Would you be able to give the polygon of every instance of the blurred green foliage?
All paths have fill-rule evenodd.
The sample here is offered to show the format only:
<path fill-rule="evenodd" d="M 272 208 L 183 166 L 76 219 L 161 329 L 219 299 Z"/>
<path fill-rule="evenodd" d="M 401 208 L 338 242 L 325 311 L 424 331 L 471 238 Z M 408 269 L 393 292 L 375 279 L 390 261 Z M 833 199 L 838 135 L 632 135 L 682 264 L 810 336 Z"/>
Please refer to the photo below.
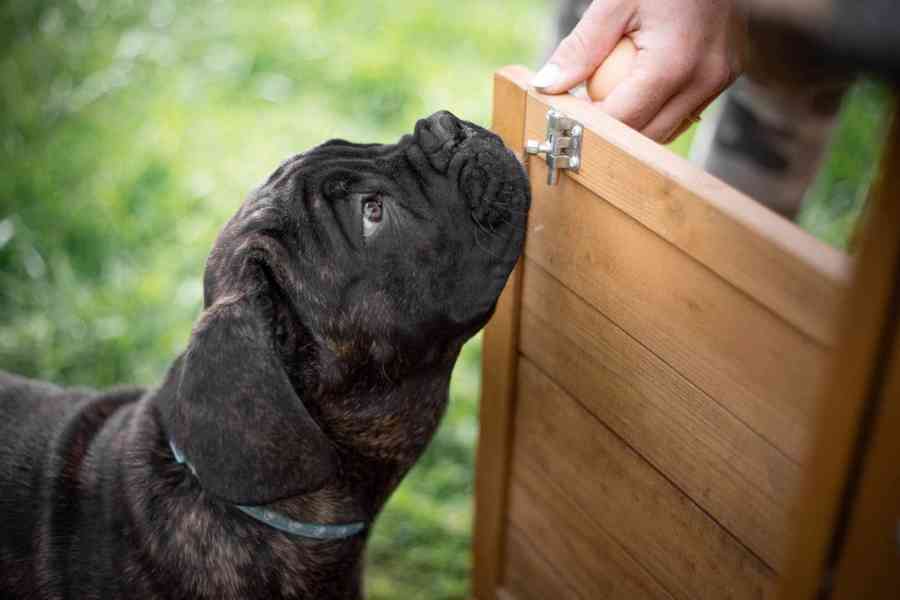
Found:
<path fill-rule="evenodd" d="M 185 344 L 200 307 L 202 266 L 215 234 L 246 194 L 286 157 L 333 136 L 359 141 L 392 141 L 411 129 L 416 119 L 442 107 L 484 125 L 489 120 L 491 73 L 502 64 L 535 62 L 547 45 L 552 6 L 545 0 L 425 2 L 403 0 L 368 2 L 275 0 L 264 3 L 199 0 L 193 2 L 120 0 L 0 1 L 0 368 L 63 383 L 99 387 L 121 382 L 154 383 Z M 392 499 L 374 531 L 368 559 L 367 582 L 371 598 L 461 599 L 467 596 L 473 465 L 481 344 L 468 344 L 454 374 L 451 407 L 434 443 Z M 874 145 L 884 93 L 871 85 L 854 93 L 841 129 L 842 140 L 804 215 L 804 224 L 835 244 L 842 244 L 859 209 L 876 151 Z M 686 153 L 689 136 L 674 147 Z"/>
<path fill-rule="evenodd" d="M 798 220 L 799 225 L 817 237 L 836 247 L 847 249 L 855 233 L 873 177 L 877 172 L 884 137 L 889 93 L 885 85 L 869 80 L 862 80 L 846 95 L 840 119 L 836 127 L 830 149 L 818 176 L 809 190 Z"/>

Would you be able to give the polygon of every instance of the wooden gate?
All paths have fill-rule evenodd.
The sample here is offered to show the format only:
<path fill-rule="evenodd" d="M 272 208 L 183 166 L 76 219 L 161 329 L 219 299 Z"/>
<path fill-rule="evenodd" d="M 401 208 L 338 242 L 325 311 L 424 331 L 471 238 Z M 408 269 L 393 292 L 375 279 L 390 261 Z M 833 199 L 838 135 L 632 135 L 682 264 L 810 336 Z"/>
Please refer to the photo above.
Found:
<path fill-rule="evenodd" d="M 477 599 L 773 598 L 785 573 L 807 570 L 809 583 L 822 574 L 846 492 L 847 472 L 863 409 L 872 354 L 865 354 L 858 384 L 840 402 L 839 450 L 824 459 L 816 441 L 827 427 L 828 385 L 846 359 L 837 349 L 846 347 L 850 329 L 840 325 L 853 275 L 851 259 L 615 120 L 588 111 L 571 96 L 544 96 L 526 88 L 531 74 L 523 67 L 508 67 L 495 74 L 494 129 L 513 150 L 545 137 L 547 111 L 552 105 L 586 126 L 580 172 L 561 175 L 558 185 L 548 186 L 545 161 L 532 156 L 527 162 L 534 195 L 525 252 L 485 333 L 480 438 L 477 462 L 473 589 Z M 860 300 L 856 310 L 872 310 L 867 326 L 878 328 L 889 320 L 887 288 Z M 875 277 L 885 287 L 896 263 L 896 244 L 892 240 Z M 805 515 L 796 503 L 802 488 L 817 496 L 816 509 Z M 803 540 L 822 538 L 811 548 L 797 545 L 801 529 Z M 875 330 L 868 332 L 860 347 L 872 342 Z M 885 218 L 900 223 L 894 210 Z"/>

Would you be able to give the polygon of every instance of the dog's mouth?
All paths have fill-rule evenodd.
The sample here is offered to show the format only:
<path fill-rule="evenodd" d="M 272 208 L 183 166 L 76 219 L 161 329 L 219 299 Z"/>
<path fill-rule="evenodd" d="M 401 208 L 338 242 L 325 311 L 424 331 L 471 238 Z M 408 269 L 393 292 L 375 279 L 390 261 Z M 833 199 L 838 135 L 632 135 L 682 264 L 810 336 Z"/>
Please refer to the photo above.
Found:
<path fill-rule="evenodd" d="M 522 227 L 529 204 L 528 196 L 520 191 L 523 184 L 497 176 L 491 172 L 495 167 L 496 158 L 486 153 L 478 153 L 464 165 L 459 174 L 459 185 L 464 194 L 473 220 L 482 228 L 488 228 L 492 231 L 498 226 L 506 224 Z"/>
<path fill-rule="evenodd" d="M 496 135 L 476 125 L 459 119 L 447 111 L 440 111 L 416 123 L 414 138 L 436 171 L 456 176 L 458 188 L 465 198 L 472 218 L 479 227 L 492 229 L 504 223 L 521 226 L 530 204 L 527 181 L 520 163 Z M 459 162 L 462 167 L 455 171 L 453 165 Z"/>

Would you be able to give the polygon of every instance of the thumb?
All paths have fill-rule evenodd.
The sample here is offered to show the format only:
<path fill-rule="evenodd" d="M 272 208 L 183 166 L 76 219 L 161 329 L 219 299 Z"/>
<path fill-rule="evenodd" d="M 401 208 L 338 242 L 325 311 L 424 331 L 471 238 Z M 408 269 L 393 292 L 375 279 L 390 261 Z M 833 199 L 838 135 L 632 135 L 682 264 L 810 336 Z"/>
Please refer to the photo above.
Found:
<path fill-rule="evenodd" d="M 579 22 L 570 34 L 556 48 L 548 61 L 533 78 L 530 83 L 539 91 L 546 93 L 563 93 L 588 78 L 606 58 L 624 34 L 626 26 L 631 16 L 631 11 L 622 8 L 630 3 L 595 0 L 588 8 Z"/>

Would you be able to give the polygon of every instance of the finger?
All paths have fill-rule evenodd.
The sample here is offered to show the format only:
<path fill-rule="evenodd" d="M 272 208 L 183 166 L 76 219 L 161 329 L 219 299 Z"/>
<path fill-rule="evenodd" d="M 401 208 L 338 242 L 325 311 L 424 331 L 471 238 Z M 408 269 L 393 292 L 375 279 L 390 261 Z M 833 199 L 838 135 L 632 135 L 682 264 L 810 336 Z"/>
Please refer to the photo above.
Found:
<path fill-rule="evenodd" d="M 633 13 L 630 3 L 605 0 L 595 0 L 588 8 L 579 22 L 573 30 L 559 45 L 553 53 L 550 59 L 531 81 L 531 85 L 543 93 L 563 93 L 588 78 L 609 54 L 624 34 L 626 26 Z"/>
<path fill-rule="evenodd" d="M 679 64 L 666 57 L 660 57 L 658 53 L 649 53 L 645 51 L 639 51 L 637 63 L 631 75 L 614 88 L 607 98 L 600 104 L 601 108 L 611 116 L 637 130 L 642 130 L 655 118 L 668 101 L 686 85 L 690 76 L 690 71 L 683 63 Z"/>
<path fill-rule="evenodd" d="M 718 92 L 710 97 L 706 97 L 691 90 L 690 87 L 683 92 L 670 99 L 653 120 L 640 131 L 645 135 L 658 142 L 668 144 L 688 129 L 696 122 L 703 111 L 718 96 Z"/>
<path fill-rule="evenodd" d="M 721 65 L 714 61 L 710 61 L 710 66 L 704 67 L 705 75 L 702 80 L 687 86 L 679 93 L 669 100 L 650 123 L 643 128 L 642 133 L 647 136 L 661 142 L 668 143 L 687 129 L 694 121 L 693 117 L 697 117 L 733 82 L 735 71 L 731 69 L 722 61 Z"/>

